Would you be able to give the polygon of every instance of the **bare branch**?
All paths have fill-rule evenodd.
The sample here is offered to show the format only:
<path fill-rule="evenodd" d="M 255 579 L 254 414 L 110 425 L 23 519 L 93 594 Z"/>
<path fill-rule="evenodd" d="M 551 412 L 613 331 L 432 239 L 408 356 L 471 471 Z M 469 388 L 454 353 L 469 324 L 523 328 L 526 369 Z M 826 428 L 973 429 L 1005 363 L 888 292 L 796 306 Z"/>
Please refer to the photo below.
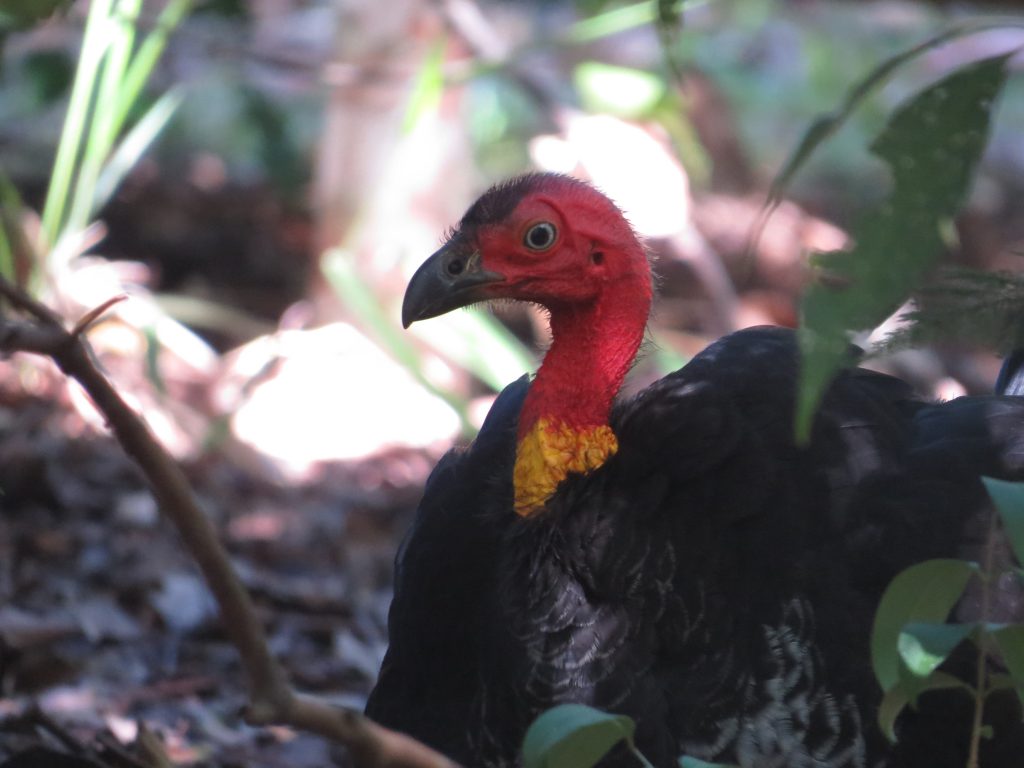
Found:
<path fill-rule="evenodd" d="M 249 685 L 248 721 L 257 725 L 274 723 L 288 725 L 324 736 L 349 748 L 358 764 L 370 768 L 451 768 L 454 763 L 417 741 L 379 726 L 357 711 L 334 707 L 316 699 L 296 694 L 287 683 L 284 671 L 270 653 L 264 633 L 249 596 L 234 571 L 211 522 L 197 505 L 190 486 L 182 471 L 94 364 L 79 334 L 118 299 L 111 300 L 85 315 L 72 332 L 67 331 L 58 315 L 1 277 L 0 293 L 13 306 L 35 318 L 36 322 L 18 322 L 0 314 L 0 353 L 27 352 L 51 357 L 64 373 L 81 384 L 101 412 L 123 449 L 141 467 L 164 514 L 172 520 L 217 601 L 223 628 L 240 655 Z"/>
<path fill-rule="evenodd" d="M 97 307 L 94 308 L 81 317 L 70 332 L 71 335 L 77 337 L 81 335 L 85 332 L 101 317 L 113 306 L 124 301 L 128 298 L 127 294 L 121 294 L 107 300 Z"/>
<path fill-rule="evenodd" d="M 69 338 L 62 328 L 44 327 L 21 323 L 12 322 L 0 316 L 0 352 L 7 354 L 14 352 L 27 352 L 55 358 L 64 354 L 64 348 L 69 344 Z"/>
<path fill-rule="evenodd" d="M 63 328 L 62 319 L 45 305 L 39 302 L 22 290 L 5 279 L 0 278 L 0 295 L 7 299 L 12 306 L 25 312 L 39 320 L 43 325 L 52 327 Z"/>

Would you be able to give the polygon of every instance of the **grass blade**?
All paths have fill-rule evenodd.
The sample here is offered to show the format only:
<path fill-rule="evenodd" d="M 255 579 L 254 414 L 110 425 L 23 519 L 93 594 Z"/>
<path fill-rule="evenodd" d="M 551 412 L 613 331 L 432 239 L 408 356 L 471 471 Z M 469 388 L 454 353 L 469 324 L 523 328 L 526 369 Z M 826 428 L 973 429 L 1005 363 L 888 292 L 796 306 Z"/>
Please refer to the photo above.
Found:
<path fill-rule="evenodd" d="M 113 126 L 119 132 L 123 126 L 132 108 L 136 103 L 156 64 L 162 55 L 171 32 L 178 27 L 191 10 L 194 0 L 170 0 L 158 16 L 154 29 L 146 36 L 129 65 L 122 80 L 117 102 L 113 106 L 114 115 Z"/>
<path fill-rule="evenodd" d="M 182 88 L 173 88 L 160 97 L 133 127 L 122 140 L 104 165 L 95 183 L 90 206 L 90 215 L 94 214 L 108 202 L 129 172 L 160 134 L 176 112 L 184 98 Z"/>
<path fill-rule="evenodd" d="M 713 0 L 685 0 L 667 3 L 663 0 L 644 0 L 644 1 L 612 9 L 578 21 L 571 25 L 564 39 L 566 43 L 577 44 L 592 42 L 619 33 L 657 22 L 664 21 L 668 15 L 677 16 L 683 12 L 708 4 Z"/>
<path fill-rule="evenodd" d="M 100 70 L 95 104 L 90 123 L 66 226 L 72 229 L 79 229 L 85 226 L 93 212 L 93 204 L 97 179 L 115 141 L 121 126 L 117 124 L 113 110 L 108 106 L 116 103 L 126 68 L 130 59 L 135 40 L 136 23 L 142 6 L 141 0 L 118 0 L 106 25 L 110 39 Z"/>
<path fill-rule="evenodd" d="M 79 60 L 42 215 L 42 233 L 46 243 L 39 249 L 46 252 L 52 249 L 63 230 L 71 186 L 74 178 L 96 84 L 98 72 L 109 42 L 105 34 L 110 14 L 111 0 L 95 0 L 90 5 Z"/>
<path fill-rule="evenodd" d="M 444 88 L 444 73 L 443 69 L 447 40 L 442 36 L 434 42 L 420 66 L 403 121 L 402 130 L 406 134 L 414 130 L 421 120 L 435 112 L 440 104 Z"/>
<path fill-rule="evenodd" d="M 413 344 L 399 332 L 394 322 L 387 317 L 376 300 L 372 289 L 353 267 L 351 254 L 340 248 L 327 250 L 321 259 L 322 270 L 345 308 L 355 316 L 364 327 L 371 331 L 386 352 L 407 369 L 424 388 L 442 399 L 457 412 L 462 423 L 463 432 L 468 435 L 475 432 L 465 404 L 462 399 L 434 384 L 423 373 L 423 367 L 419 352 Z"/>

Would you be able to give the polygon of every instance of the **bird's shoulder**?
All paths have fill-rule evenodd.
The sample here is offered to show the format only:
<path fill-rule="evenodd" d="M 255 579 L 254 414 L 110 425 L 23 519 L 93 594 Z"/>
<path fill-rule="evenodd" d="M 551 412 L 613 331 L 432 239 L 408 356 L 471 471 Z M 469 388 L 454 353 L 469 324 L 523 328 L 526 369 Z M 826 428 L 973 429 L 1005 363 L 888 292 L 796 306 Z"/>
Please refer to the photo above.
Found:
<path fill-rule="evenodd" d="M 506 387 L 495 400 L 477 436 L 468 446 L 452 448 L 442 457 L 429 476 L 411 527 L 397 555 L 399 573 L 418 557 L 434 557 L 436 552 L 461 547 L 473 548 L 480 537 L 493 540 L 500 529 L 515 516 L 511 512 L 512 486 L 511 469 L 515 455 L 515 435 L 519 412 L 529 387 L 529 377 L 525 375 Z"/>
<path fill-rule="evenodd" d="M 636 598 L 636 583 L 657 592 L 649 607 L 661 616 L 660 590 L 668 589 L 678 595 L 692 589 L 699 575 L 713 574 L 725 592 L 761 580 L 763 589 L 784 595 L 807 568 L 813 570 L 843 549 L 842 537 L 859 482 L 873 473 L 901 465 L 913 439 L 913 418 L 921 407 L 906 384 L 885 375 L 854 368 L 839 375 L 824 398 L 807 444 L 796 441 L 793 421 L 800 359 L 794 332 L 776 328 L 756 328 L 732 334 L 715 343 L 689 363 L 616 408 L 611 422 L 619 440 L 619 451 L 596 472 L 567 477 L 540 517 L 514 534 L 535 538 L 531 545 L 510 549 L 555 565 L 564 578 L 577 580 L 590 595 L 612 600 Z M 550 554 L 552 546 L 559 550 L 557 557 L 542 558 L 534 553 Z M 526 573 L 536 565 L 524 561 L 519 572 Z"/>

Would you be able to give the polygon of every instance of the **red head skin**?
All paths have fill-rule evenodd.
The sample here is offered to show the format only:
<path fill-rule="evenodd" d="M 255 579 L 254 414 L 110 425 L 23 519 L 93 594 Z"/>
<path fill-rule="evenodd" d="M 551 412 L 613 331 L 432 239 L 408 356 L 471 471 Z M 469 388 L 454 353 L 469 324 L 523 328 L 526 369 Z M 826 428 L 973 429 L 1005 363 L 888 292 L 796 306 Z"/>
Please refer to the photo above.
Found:
<path fill-rule="evenodd" d="M 483 269 L 502 274 L 506 279 L 487 287 L 487 296 L 535 302 L 549 310 L 553 341 L 525 401 L 517 430 L 521 439 L 541 416 L 579 429 L 607 424 L 611 405 L 641 345 L 652 300 L 652 278 L 645 250 L 615 204 L 590 186 L 562 176 L 540 176 L 525 192 L 508 214 L 493 222 L 470 223 L 471 210 L 459 231 L 478 251 Z M 539 250 L 527 246 L 526 234 L 541 221 L 555 225 L 555 236 L 551 245 Z"/>

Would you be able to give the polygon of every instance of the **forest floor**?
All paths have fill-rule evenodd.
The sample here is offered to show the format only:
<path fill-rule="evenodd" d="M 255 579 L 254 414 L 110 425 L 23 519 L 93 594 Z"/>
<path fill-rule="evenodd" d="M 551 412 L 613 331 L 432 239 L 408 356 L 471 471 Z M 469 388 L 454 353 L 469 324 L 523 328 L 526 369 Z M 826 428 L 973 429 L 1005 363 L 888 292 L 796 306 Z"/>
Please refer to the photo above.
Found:
<path fill-rule="evenodd" d="M 53 753 L 67 754 L 66 767 L 160 765 L 151 756 L 154 732 L 173 765 L 320 767 L 332 761 L 326 742 L 282 729 L 252 729 L 240 717 L 245 695 L 237 655 L 221 631 L 210 594 L 171 526 L 160 515 L 137 471 L 112 439 L 76 433 L 66 408 L 6 391 L 0 405 L 0 483 L 4 521 L 0 531 L 0 713 L 0 766 L 58 765 Z M 386 642 L 385 624 L 395 543 L 408 521 L 417 494 L 414 488 L 377 489 L 373 494 L 352 494 L 351 468 L 300 486 L 285 487 L 212 457 L 185 467 L 201 502 L 215 520 L 238 573 L 254 597 L 273 650 L 298 688 L 360 709 L 375 677 Z M 32 755 L 15 757 L 29 748 L 54 751 Z"/>

